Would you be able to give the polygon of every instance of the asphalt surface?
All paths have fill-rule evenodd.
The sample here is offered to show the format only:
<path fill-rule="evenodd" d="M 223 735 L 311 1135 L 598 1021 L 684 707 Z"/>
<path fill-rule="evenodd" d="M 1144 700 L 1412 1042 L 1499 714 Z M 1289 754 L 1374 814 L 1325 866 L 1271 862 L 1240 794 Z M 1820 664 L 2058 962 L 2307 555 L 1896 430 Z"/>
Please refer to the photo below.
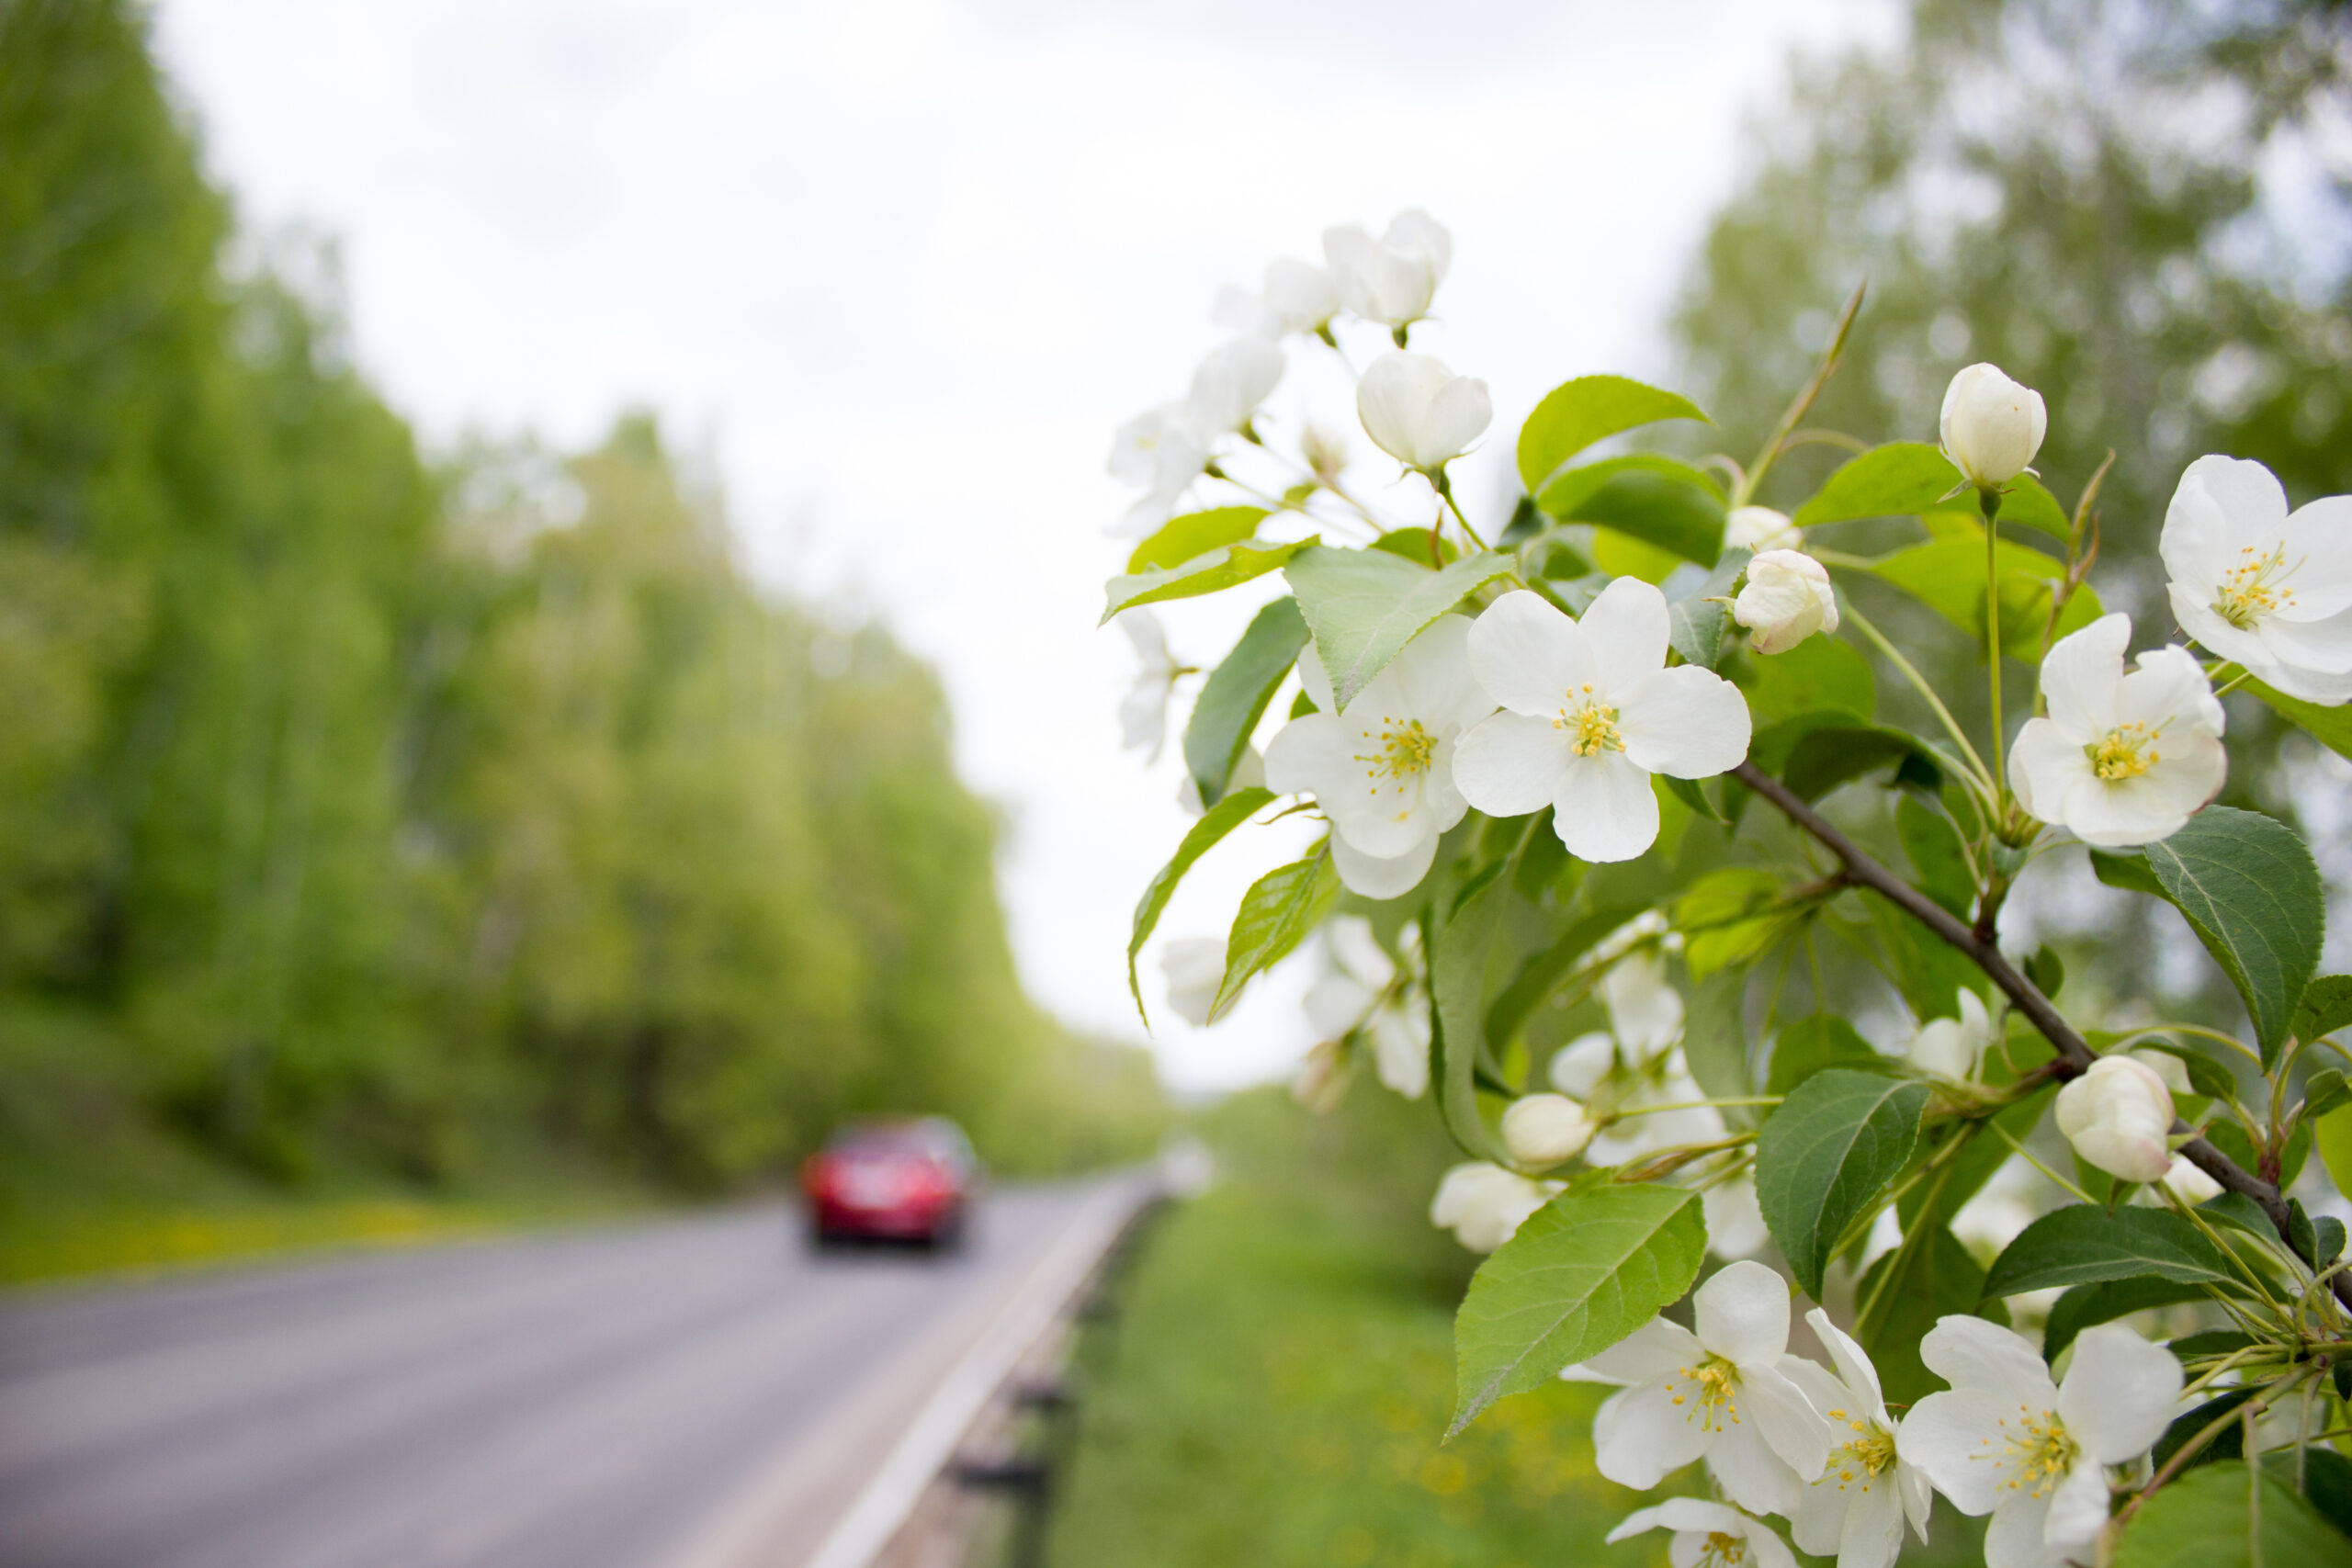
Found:
<path fill-rule="evenodd" d="M 882 1251 L 811 1255 L 782 1207 L 649 1226 L 220 1273 L 141 1287 L 40 1292 L 0 1300 L 0 1566 L 31 1568 L 640 1568 L 660 1563 L 784 1455 L 824 1452 L 834 1430 L 888 1448 L 889 1427 L 858 1412 L 936 1375 L 908 1358 L 950 1356 L 965 1334 L 974 1338 L 1078 1215 L 1093 1186 L 1074 1185 L 989 1193 L 961 1252 L 939 1258 Z M 797 1509 L 847 1508 L 853 1487 L 828 1481 L 831 1495 Z M 863 1460 L 831 1454 L 849 1478 Z"/>

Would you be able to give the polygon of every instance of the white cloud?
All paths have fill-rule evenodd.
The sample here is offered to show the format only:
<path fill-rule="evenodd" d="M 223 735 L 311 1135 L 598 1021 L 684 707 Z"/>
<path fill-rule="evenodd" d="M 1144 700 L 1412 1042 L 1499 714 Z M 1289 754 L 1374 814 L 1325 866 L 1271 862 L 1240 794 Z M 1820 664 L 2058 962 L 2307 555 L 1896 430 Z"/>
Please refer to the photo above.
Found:
<path fill-rule="evenodd" d="M 1216 336 L 1205 316 L 1218 283 L 1255 280 L 1272 254 L 1316 254 L 1322 226 L 1425 205 L 1455 231 L 1457 261 L 1423 346 L 1494 388 L 1498 434 L 1464 481 L 1471 503 L 1505 489 L 1510 430 L 1552 383 L 1588 370 L 1657 371 L 1664 356 L 1657 327 L 1690 247 L 1738 169 L 1741 112 L 1776 90 L 1787 48 L 1894 30 L 1887 0 L 1662 0 L 1638 8 L 1506 4 L 1432 9 L 1395 0 L 1274 7 L 1217 0 L 1144 7 L 908 0 L 835 6 L 746 0 L 526 0 L 489 6 L 449 0 L 164 0 L 159 43 L 249 221 L 303 222 L 343 235 L 356 356 L 431 441 L 474 423 L 589 442 L 625 403 L 650 402 L 690 439 L 707 434 L 755 570 L 795 593 L 857 595 L 946 676 L 966 776 L 1008 806 L 1017 828 L 1002 872 L 1023 975 L 1040 998 L 1079 1026 L 1132 1033 L 1121 959 L 1133 897 L 1182 831 L 1172 757 L 1146 778 L 1115 748 L 1125 640 L 1091 628 L 1117 551 L 1096 532 L 1124 503 L 1101 465 L 1112 429 L 1133 411 L 1177 392 Z M 1159 1050 L 1171 1082 L 1199 1088 L 1280 1073 L 1307 1043 L 1289 976 L 1210 1033 L 1163 1023 Z M 1296 830 L 1233 840 L 1195 872 L 1162 926 L 1171 935 L 1219 931 L 1249 879 L 1296 848 Z M 1256 602 L 1170 615 L 1179 651 L 1213 660 Z M 1331 370 L 1317 368 L 1321 408 L 1352 425 Z"/>

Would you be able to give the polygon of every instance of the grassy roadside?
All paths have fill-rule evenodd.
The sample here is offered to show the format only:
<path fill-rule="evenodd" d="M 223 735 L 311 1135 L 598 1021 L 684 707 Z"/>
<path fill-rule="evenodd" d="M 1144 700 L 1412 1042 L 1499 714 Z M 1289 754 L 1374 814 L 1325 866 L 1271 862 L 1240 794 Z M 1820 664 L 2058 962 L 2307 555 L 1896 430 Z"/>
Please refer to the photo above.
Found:
<path fill-rule="evenodd" d="M 494 1158 L 471 1161 L 461 1178 L 405 1181 L 378 1162 L 327 1157 L 298 1180 L 273 1179 L 216 1157 L 141 1109 L 145 1087 L 115 1040 L 63 1019 L 0 1013 L 0 1285 L 167 1268 L 322 1248 L 403 1246 L 648 1210 L 661 1201 L 648 1190 L 549 1149 L 499 1139 Z"/>
<path fill-rule="evenodd" d="M 1451 1444 L 1440 1444 L 1453 1397 L 1452 1311 L 1475 1260 L 1426 1223 L 1427 1197 L 1450 1156 L 1422 1108 L 1359 1083 L 1338 1115 L 1313 1122 L 1274 1090 L 1243 1096 L 1217 1109 L 1202 1131 L 1220 1155 L 1220 1185 L 1169 1216 L 1136 1268 L 1122 1316 L 1090 1337 L 1081 1353 L 1087 1389 L 1074 1464 L 1054 1523 L 1050 1561 L 1059 1568 L 1115 1562 L 1135 1568 L 1506 1568 L 1506 1564 L 1664 1562 L 1665 1536 L 1605 1548 L 1600 1537 L 1639 1500 L 1595 1473 L 1588 1431 L 1602 1389 L 1562 1384 L 1503 1404 Z"/>

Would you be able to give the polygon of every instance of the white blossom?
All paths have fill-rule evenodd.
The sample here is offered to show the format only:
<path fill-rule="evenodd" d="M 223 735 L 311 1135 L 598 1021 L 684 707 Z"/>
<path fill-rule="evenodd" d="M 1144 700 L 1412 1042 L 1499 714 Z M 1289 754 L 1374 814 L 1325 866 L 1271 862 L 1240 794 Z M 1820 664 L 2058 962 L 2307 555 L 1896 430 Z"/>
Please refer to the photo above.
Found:
<path fill-rule="evenodd" d="M 2127 615 L 2106 615 L 2053 645 L 2042 664 L 2041 685 L 2050 712 L 2023 725 L 2009 755 L 2008 775 L 2019 803 L 2033 818 L 2067 828 L 2087 844 L 2126 848 L 2168 838 L 2220 791 L 2226 775 L 2223 711 L 2197 660 L 2184 649 L 2168 645 L 2143 652 L 2130 674 L 2122 668 L 2132 628 Z"/>
<path fill-rule="evenodd" d="M 1650 774 L 1697 779 L 1721 773 L 1745 759 L 1751 729 L 1746 701 L 1736 686 L 1695 664 L 1666 668 L 1669 625 L 1663 593 L 1635 578 L 1618 578 L 1575 621 L 1532 591 L 1508 592 L 1485 611 L 1470 632 L 1469 660 L 1487 695 L 1504 709 L 1464 736 L 1454 767 L 1463 795 L 1490 816 L 1515 817 L 1554 807 L 1554 829 L 1571 854 L 1590 862 L 1623 861 L 1643 854 L 1656 840 L 1660 817 Z"/>
<path fill-rule="evenodd" d="M 1761 1249 L 1770 1238 L 1769 1227 L 1761 1214 L 1752 1174 L 1743 1173 L 1705 1189 L 1701 1196 L 1710 1253 L 1727 1261 L 1747 1258 Z"/>
<path fill-rule="evenodd" d="M 1584 1033 L 1556 1050 L 1547 1066 L 1547 1077 L 1554 1088 L 1563 1094 L 1581 1101 L 1591 1100 L 1616 1066 L 1616 1042 L 1611 1034 L 1602 1030 Z"/>
<path fill-rule="evenodd" d="M 1793 1514 L 1805 1486 L 1822 1473 L 1833 1444 L 1832 1428 L 1780 1366 L 1786 1355 L 1790 1319 L 1790 1293 L 1781 1275 L 1760 1263 L 1729 1263 L 1692 1296 L 1695 1332 L 1659 1316 L 1584 1363 L 1587 1372 L 1628 1385 L 1600 1406 L 1594 1426 L 1597 1467 L 1607 1479 L 1645 1491 L 1681 1466 L 1702 1457 L 1729 1499 L 1752 1512 Z"/>
<path fill-rule="evenodd" d="M 1647 1061 L 1670 1048 L 1682 1035 L 1686 1007 L 1679 991 L 1667 977 L 1665 955 L 1659 945 L 1650 944 L 1633 949 L 1604 971 L 1600 988 L 1614 1035 L 1635 1062 Z"/>
<path fill-rule="evenodd" d="M 2175 1155 L 2161 1182 L 2165 1190 L 2180 1200 L 2192 1205 L 2202 1203 L 2219 1195 L 2223 1190 L 2220 1183 L 2182 1156 Z"/>
<path fill-rule="evenodd" d="M 1347 1087 L 1341 1042 L 1328 1038 L 1314 1044 L 1304 1056 L 1292 1079 L 1291 1091 L 1294 1100 L 1314 1114 L 1325 1114 L 1337 1106 Z"/>
<path fill-rule="evenodd" d="M 1418 209 L 1398 213 L 1379 240 L 1354 224 L 1327 229 L 1322 240 L 1329 275 L 1340 302 L 1358 316 L 1388 325 L 1398 333 L 1427 315 L 1434 293 L 1450 266 L 1452 239 L 1444 228 Z"/>
<path fill-rule="evenodd" d="M 1791 1523 L 1797 1545 L 1810 1554 L 1837 1556 L 1838 1568 L 1889 1568 L 1900 1552 L 1906 1518 L 1922 1541 L 1927 1540 L 1932 1496 L 1927 1477 L 1898 1455 L 1895 1420 L 1888 1413 L 1875 1369 L 1863 1348 L 1816 1307 L 1805 1319 L 1832 1358 L 1836 1373 L 1792 1356 L 1781 1364 L 1832 1427 L 1834 1445 L 1823 1474 L 1811 1483 Z"/>
<path fill-rule="evenodd" d="M 1633 1513 L 1605 1537 L 1611 1544 L 1658 1528 L 1673 1531 L 1668 1558 L 1674 1568 L 1797 1568 L 1790 1548 L 1769 1525 L 1726 1505 L 1682 1496 Z"/>
<path fill-rule="evenodd" d="M 1513 1159 L 1523 1166 L 1542 1168 L 1560 1164 L 1581 1154 L 1595 1132 L 1595 1123 L 1582 1105 L 1571 1098 L 1555 1093 L 1535 1093 L 1515 1100 L 1501 1116 L 1500 1130 L 1504 1145 Z"/>
<path fill-rule="evenodd" d="M 1159 960 L 1167 984 L 1167 998 L 1170 1009 L 1196 1027 L 1205 1027 L 1226 968 L 1227 942 L 1219 938 L 1175 938 L 1164 943 Z"/>
<path fill-rule="evenodd" d="M 2182 629 L 2214 653 L 2236 661 L 2267 683 L 2293 696 L 2335 706 L 2352 698 L 2352 496 L 2325 497 L 2290 513 L 2284 491 L 2268 469 L 2256 462 L 2207 455 L 2188 466 L 2170 504 L 2159 540 L 2172 605 Z"/>
<path fill-rule="evenodd" d="M 1211 353 L 1196 369 L 1185 407 L 1191 428 L 1210 437 L 1245 432 L 1258 409 L 1280 380 L 1284 365 L 1281 350 L 1266 339 L 1246 336 L 1230 341 Z"/>
<path fill-rule="evenodd" d="M 1793 549 L 1766 549 L 1753 558 L 1747 570 L 1745 584 L 1734 600 L 1730 615 L 1736 623 L 1750 630 L 1755 652 L 1767 656 L 1785 651 L 1815 633 L 1835 634 L 1839 625 L 1837 599 L 1826 569 L 1812 558 Z"/>
<path fill-rule="evenodd" d="M 1114 621 L 1127 637 L 1139 660 L 1137 671 L 1119 708 L 1125 750 L 1147 750 L 1147 763 L 1157 761 L 1164 743 L 1167 709 L 1173 684 L 1184 669 L 1170 656 L 1161 622 L 1148 606 L 1123 611 Z"/>
<path fill-rule="evenodd" d="M 1203 475 L 1211 458 L 1210 437 L 1199 429 L 1183 405 L 1167 404 L 1144 412 L 1119 428 L 1107 466 L 1113 477 L 1145 492 L 1107 532 L 1118 537 L 1142 537 L 1167 522 L 1178 499 Z"/>
<path fill-rule="evenodd" d="M 1414 639 L 1340 713 L 1327 673 L 1311 646 L 1298 660 L 1302 682 L 1317 711 L 1289 721 L 1268 745 L 1265 766 L 1268 786 L 1281 794 L 1310 793 L 1332 824 L 1331 851 L 1342 884 L 1363 897 L 1396 897 L 1417 886 L 1432 863 L 1439 836 L 1462 819 L 1468 807 L 1453 779 L 1456 748 L 1463 732 L 1493 709 L 1471 674 L 1467 654 L 1470 622 L 1452 615 L 1442 617 Z"/>
<path fill-rule="evenodd" d="M 2169 1089 L 2158 1073 L 2127 1055 L 2105 1055 L 2060 1090 L 2053 1111 L 2057 1126 L 2082 1159 L 2107 1173 L 2129 1181 L 2150 1182 L 2163 1179 L 2171 1169 L 2173 1156 L 2168 1139 L 2176 1111 Z"/>
<path fill-rule="evenodd" d="M 1453 1230 L 1463 1246 L 1475 1252 L 1490 1253 L 1510 1239 L 1521 1224 L 1561 1188 L 1558 1182 L 1539 1182 L 1487 1162 L 1457 1164 L 1446 1172 L 1431 1201 L 1430 1221 L 1437 1227 Z"/>
<path fill-rule="evenodd" d="M 1255 292 L 1230 285 L 1221 291 L 1213 318 L 1216 324 L 1269 339 L 1290 333 L 1311 333 L 1322 331 L 1341 305 L 1330 270 L 1293 257 L 1280 257 L 1267 265 L 1262 288 Z"/>
<path fill-rule="evenodd" d="M 1948 1078 L 1965 1081 L 1974 1079 L 1993 1036 L 1991 1020 L 1984 1003 L 1973 991 L 1962 987 L 1956 990 L 1957 1018 L 1936 1017 L 1924 1022 L 1906 1049 L 1912 1066 Z"/>
<path fill-rule="evenodd" d="M 1723 544 L 1725 549 L 1741 548 L 1760 552 L 1783 549 L 1795 550 L 1802 547 L 1803 534 L 1788 515 L 1771 508 L 1752 504 L 1733 508 L 1726 516 Z"/>
<path fill-rule="evenodd" d="M 2027 470 L 2046 434 L 2046 409 L 2040 394 L 2016 382 L 1992 364 L 1979 363 L 1963 368 L 1951 379 L 1942 403 L 1939 423 L 1943 451 L 1970 482 L 1982 487 L 1999 487 Z"/>
<path fill-rule="evenodd" d="M 2110 1511 L 2104 1467 L 2129 1462 L 2146 1451 L 2168 1427 L 2183 1387 L 2182 1368 L 2171 1354 L 2116 1324 L 2090 1327 L 2077 1337 L 2064 1383 L 2053 1386 L 2041 1357 L 2024 1338 L 1974 1316 L 1943 1316 L 1921 1341 L 1921 1358 L 1951 1389 L 1922 1399 L 1906 1416 L 1897 1435 L 1898 1454 L 1924 1472 L 1963 1515 L 1994 1517 L 1985 1537 L 1986 1568 L 2053 1568 L 2068 1557 L 2088 1557 Z"/>
<path fill-rule="evenodd" d="M 1396 987 L 1397 970 L 1363 917 L 1346 915 L 1326 924 L 1323 938 L 1335 968 L 1310 987 L 1304 1000 L 1311 1022 L 1322 1039 L 1337 1041 L 1360 1032 L 1372 1046 L 1375 1071 L 1385 1086 L 1408 1099 L 1419 1099 L 1428 1087 L 1430 1033 L 1425 1008 L 1412 987 Z"/>
<path fill-rule="evenodd" d="M 1245 789 L 1265 787 L 1264 760 L 1255 745 L 1247 745 L 1234 764 L 1227 780 L 1225 794 L 1228 795 Z M 1176 795 L 1177 804 L 1187 816 L 1197 818 L 1206 813 L 1197 782 L 1187 769 L 1180 781 Z"/>
<path fill-rule="evenodd" d="M 1377 358 L 1364 370 L 1357 389 L 1358 414 L 1366 432 L 1379 447 L 1409 468 L 1432 472 L 1463 453 L 1487 428 L 1492 418 L 1492 402 L 1484 380 L 1455 376 L 1442 362 L 1428 355 L 1392 350 Z"/>
<path fill-rule="evenodd" d="M 1705 1093 L 1689 1075 L 1681 1051 L 1675 1050 L 1648 1063 L 1631 1067 L 1596 1097 L 1595 1107 L 1610 1117 L 1587 1148 L 1588 1161 L 1597 1165 L 1619 1165 L 1662 1149 L 1717 1142 L 1725 1137 L 1726 1128 L 1717 1109 L 1704 1103 Z"/>
<path fill-rule="evenodd" d="M 1962 1241 L 1990 1255 L 1998 1253 L 2048 1207 L 2048 1198 L 2055 1189 L 2024 1158 L 2012 1156 L 2005 1160 L 1979 1190 L 1954 1213 L 1951 1229 Z"/>

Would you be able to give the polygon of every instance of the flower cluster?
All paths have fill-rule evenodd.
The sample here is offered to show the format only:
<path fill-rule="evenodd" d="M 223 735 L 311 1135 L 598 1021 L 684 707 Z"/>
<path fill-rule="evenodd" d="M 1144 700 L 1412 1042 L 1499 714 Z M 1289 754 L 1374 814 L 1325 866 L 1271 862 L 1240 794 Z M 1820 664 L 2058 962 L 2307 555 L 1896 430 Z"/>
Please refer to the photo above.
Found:
<path fill-rule="evenodd" d="M 1129 745 L 1156 751 L 1187 670 L 1144 608 L 1281 572 L 1289 586 L 1213 675 L 1187 734 L 1189 835 L 1139 909 L 1129 953 L 1144 946 L 1176 877 L 1246 817 L 1222 795 L 1324 827 L 1311 851 L 1253 884 L 1229 940 L 1163 945 L 1173 1010 L 1200 1021 L 1292 950 L 1321 953 L 1297 1099 L 1328 1110 L 1361 1062 L 1400 1096 L 1430 1099 L 1464 1157 L 1438 1183 L 1429 1217 L 1489 1261 L 1461 1308 L 1464 1421 L 1532 1371 L 1616 1384 L 1594 1427 L 1600 1472 L 1643 1489 L 1701 1464 L 1713 1492 L 1637 1510 L 1611 1538 L 1667 1529 L 1677 1563 L 1792 1564 L 1789 1543 L 1851 1568 L 1886 1568 L 1941 1495 L 1988 1526 L 1991 1568 L 2106 1560 L 2129 1521 L 2192 1508 L 2171 1481 L 2245 1399 L 2304 1405 L 2264 1417 L 2297 1442 L 2352 1416 L 2352 1382 L 2323 1391 L 2315 1351 L 2352 1344 L 2352 1279 L 2320 1192 L 2283 1190 L 2324 1116 L 2352 1117 L 2352 1089 L 2311 1049 L 2352 1022 L 2352 976 L 2314 980 L 2325 902 L 2314 860 L 2284 823 L 2217 802 L 2256 701 L 2339 750 L 2352 684 L 2352 496 L 2292 508 L 2267 469 L 2218 455 L 2188 465 L 2163 523 L 2161 552 L 2177 639 L 2143 638 L 2097 594 L 2098 475 L 2068 513 L 2034 467 L 2052 427 L 2041 394 L 1986 363 L 1952 376 L 1933 444 L 1865 442 L 1804 424 L 1861 299 L 1754 459 L 1587 450 L 1657 420 L 1704 418 L 1686 399 L 1617 376 L 1577 376 L 1542 400 L 1515 441 L 1523 493 L 1482 529 L 1448 475 L 1494 423 L 1489 389 L 1413 345 L 1452 257 L 1446 231 L 1416 211 L 1385 231 L 1331 230 L 1320 265 L 1285 259 L 1218 307 L 1236 337 L 1202 366 L 1188 397 L 1131 424 L 1114 467 L 1145 491 L 1128 531 L 1151 531 L 1110 591 L 1141 671 L 1121 716 Z M 2176 905 L 2245 1001 L 2254 1044 L 2185 1022 L 2100 1034 L 2061 1012 L 2062 956 L 2009 953 L 2006 907 L 2038 858 L 2087 849 L 2101 881 Z M 1418 515 L 1385 517 L 1348 491 L 1346 440 L 1304 420 L 1289 459 L 1261 412 L 1286 350 L 1334 353 L 1355 377 L 1354 418 Z M 1984 700 L 1956 703 L 1871 615 L 1897 592 L 1966 635 Z M 1855 453 L 1812 497 L 1768 507 L 1758 491 L 1788 446 L 1818 437 Z M 1875 558 L 1834 547 L 1824 528 L 1915 516 L 1915 543 Z M 1617 1340 L 1563 1370 L 1556 1330 L 1605 1301 Z M 1932 1311 L 1981 1298 L 2049 1325 L 2047 1351 L 1996 1322 Z M 1805 1313 L 1821 1359 L 1791 1351 L 1793 1294 L 1854 1314 Z M 1886 716 L 1873 668 L 1905 682 L 1921 735 Z M 2151 1303 L 2181 1314 L 2165 1346 L 2117 1321 Z M 2010 660 L 2033 669 L 2030 707 L 2014 707 Z M 1224 505 L 1170 518 L 1195 484 Z"/>
<path fill-rule="evenodd" d="M 2185 1379 L 2177 1358 L 2121 1326 L 2094 1326 L 2078 1338 L 2065 1379 L 2054 1385 L 2038 1352 L 2019 1336 L 1973 1316 L 1943 1316 L 1920 1344 L 1923 1360 L 1951 1385 L 1897 1420 L 1890 1415 L 1874 1365 L 1860 1345 L 1815 1307 L 1804 1320 L 1830 1357 L 1830 1367 L 1789 1353 L 1791 1303 L 1781 1277 L 1758 1262 L 1729 1264 L 1693 1294 L 1690 1329 L 1660 1316 L 1568 1374 L 1621 1385 L 1595 1417 L 1596 1461 L 1603 1476 L 1640 1490 L 1657 1486 L 1676 1470 L 1701 1461 L 1728 1503 L 1645 1509 L 1629 1517 L 1611 1539 L 1653 1528 L 1736 1534 L 1770 1561 L 1789 1562 L 1785 1546 L 1752 1515 L 1784 1515 L 1802 1550 L 1837 1558 L 1839 1568 L 1887 1568 L 1900 1552 L 1906 1526 L 1927 1540 L 1931 1487 L 1968 1516 L 1994 1516 L 1986 1544 L 1987 1568 L 2051 1568 L 2091 1547 L 2109 1517 L 2108 1470 L 2131 1463 L 2152 1448 L 2175 1416 Z"/>

